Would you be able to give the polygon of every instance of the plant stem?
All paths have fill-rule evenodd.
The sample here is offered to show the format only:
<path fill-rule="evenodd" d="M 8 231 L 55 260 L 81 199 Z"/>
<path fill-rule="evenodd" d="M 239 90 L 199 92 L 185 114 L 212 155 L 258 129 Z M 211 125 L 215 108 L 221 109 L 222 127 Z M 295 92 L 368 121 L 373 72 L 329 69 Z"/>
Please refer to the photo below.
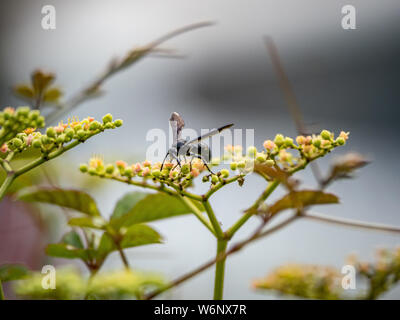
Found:
<path fill-rule="evenodd" d="M 8 174 L 6 178 L 3 182 L 3 183 L 0 188 L 0 202 L 3 199 L 8 189 L 9 188 L 16 177 L 15 174 Z"/>
<path fill-rule="evenodd" d="M 221 240 L 225 238 L 225 235 L 218 221 L 210 204 L 209 201 L 203 201 L 203 205 L 206 211 L 210 221 L 215 231 L 216 237 Z"/>
<path fill-rule="evenodd" d="M 3 291 L 1 280 L 0 281 L 0 300 L 5 300 L 4 292 Z"/>
<path fill-rule="evenodd" d="M 226 255 L 226 249 L 228 241 L 226 240 L 222 240 L 218 239 L 217 242 L 216 267 L 215 271 L 214 294 L 214 300 L 222 300 L 223 298 L 224 278 L 225 266 L 226 258 L 225 253 Z"/>
<path fill-rule="evenodd" d="M 383 224 L 368 222 L 336 217 L 331 217 L 327 215 L 318 213 L 312 212 L 307 211 L 300 216 L 303 217 L 318 221 L 323 222 L 341 225 L 355 227 L 365 229 L 370 229 L 379 231 L 383 231 L 399 233 L 400 231 L 400 227 L 392 226 Z"/>
<path fill-rule="evenodd" d="M 126 269 L 129 270 L 130 268 L 130 266 L 127 258 L 124 252 L 119 243 L 116 243 L 117 248 L 118 250 L 123 263 Z"/>

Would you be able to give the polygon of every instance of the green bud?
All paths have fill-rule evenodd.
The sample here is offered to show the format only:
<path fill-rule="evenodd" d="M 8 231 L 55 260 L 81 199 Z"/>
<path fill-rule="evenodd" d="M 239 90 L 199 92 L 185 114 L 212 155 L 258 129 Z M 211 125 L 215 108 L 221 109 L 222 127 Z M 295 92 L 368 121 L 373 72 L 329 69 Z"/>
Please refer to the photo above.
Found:
<path fill-rule="evenodd" d="M 118 119 L 114 121 L 115 126 L 118 127 L 122 126 L 123 124 L 123 120 L 119 119 Z"/>
<path fill-rule="evenodd" d="M 245 161 L 239 161 L 237 165 L 237 167 L 242 169 L 245 168 L 246 164 Z"/>
<path fill-rule="evenodd" d="M 153 175 L 151 176 L 158 178 L 156 177 L 160 177 L 161 173 L 162 172 L 158 169 L 154 169 L 155 170 L 152 170 L 151 174 Z"/>
<path fill-rule="evenodd" d="M 208 182 L 209 180 L 209 175 L 205 175 L 207 176 L 203 176 L 202 181 L 204 182 Z"/>
<path fill-rule="evenodd" d="M 40 138 L 37 138 L 32 141 L 32 146 L 35 148 L 41 148 L 42 145 L 41 140 Z"/>
<path fill-rule="evenodd" d="M 268 166 L 272 167 L 273 165 L 274 167 L 274 160 L 270 159 L 269 159 L 267 160 L 266 160 L 265 164 Z"/>
<path fill-rule="evenodd" d="M 211 181 L 214 185 L 215 184 L 219 181 L 219 179 L 217 175 L 212 175 L 211 177 Z"/>
<path fill-rule="evenodd" d="M 184 174 L 188 174 L 190 172 L 190 168 L 189 164 L 184 164 L 181 169 L 181 172 Z"/>
<path fill-rule="evenodd" d="M 253 146 L 250 146 L 247 151 L 248 155 L 251 157 L 255 157 L 257 153 L 257 148 Z"/>
<path fill-rule="evenodd" d="M 43 145 L 47 145 L 52 143 L 52 140 L 46 135 L 42 135 L 41 138 L 41 142 Z"/>
<path fill-rule="evenodd" d="M 237 163 L 235 162 L 231 162 L 230 167 L 232 171 L 233 169 L 233 171 L 237 169 Z"/>
<path fill-rule="evenodd" d="M 225 178 L 229 177 L 229 172 L 230 174 L 229 170 L 225 169 L 222 169 L 220 172 L 222 177 Z"/>
<path fill-rule="evenodd" d="M 286 137 L 284 141 L 285 146 L 289 147 L 293 146 L 293 139 L 289 137 Z"/>
<path fill-rule="evenodd" d="M 256 159 L 258 162 L 262 162 L 266 161 L 266 155 L 262 153 L 258 153 Z"/>
<path fill-rule="evenodd" d="M 64 130 L 64 134 L 67 136 L 65 137 L 72 139 L 74 135 L 74 130 L 71 128 L 67 128 Z"/>
<path fill-rule="evenodd" d="M 28 136 L 24 133 L 19 133 L 15 136 L 18 138 L 22 140 Z"/>
<path fill-rule="evenodd" d="M 275 137 L 274 142 L 278 147 L 282 146 L 284 144 L 285 140 L 284 136 L 281 134 L 277 134 Z"/>
<path fill-rule="evenodd" d="M 37 120 L 40 115 L 40 111 L 38 110 L 32 110 L 31 112 L 30 110 L 29 118 L 32 120 Z"/>
<path fill-rule="evenodd" d="M 83 130 L 81 129 L 77 131 L 77 135 L 79 139 L 81 139 L 85 137 L 86 137 L 86 132 Z"/>
<path fill-rule="evenodd" d="M 124 170 L 124 171 L 123 175 L 129 177 L 133 176 L 133 171 L 131 167 L 126 167 Z"/>
<path fill-rule="evenodd" d="M 331 140 L 331 132 L 330 132 L 327 130 L 323 130 L 321 133 L 321 137 L 326 140 Z"/>
<path fill-rule="evenodd" d="M 54 128 L 55 127 L 49 127 L 48 129 L 47 127 L 46 134 L 47 136 L 51 138 L 55 138 L 56 136 L 56 132 Z"/>
<path fill-rule="evenodd" d="M 87 164 L 81 164 L 79 168 L 82 173 L 84 173 L 88 171 L 88 167 Z"/>
<path fill-rule="evenodd" d="M 29 115 L 30 109 L 29 107 L 21 107 L 17 108 L 16 112 L 17 116 L 27 117 Z"/>
<path fill-rule="evenodd" d="M 39 129 L 40 128 L 44 127 L 45 123 L 45 118 L 43 116 L 39 116 L 37 120 L 36 121 L 36 125 Z"/>
<path fill-rule="evenodd" d="M 11 149 L 17 149 L 21 147 L 22 147 L 23 143 L 24 142 L 20 139 L 18 138 L 14 138 L 10 141 L 10 145 Z"/>
<path fill-rule="evenodd" d="M 59 135 L 56 139 L 56 141 L 59 145 L 60 144 L 64 143 L 66 137 L 65 134 L 63 134 Z"/>
<path fill-rule="evenodd" d="M 100 122 L 96 121 L 92 121 L 89 126 L 89 130 L 93 131 L 98 129 L 102 127 L 100 126 L 102 126 Z"/>
<path fill-rule="evenodd" d="M 109 122 L 105 124 L 104 127 L 106 129 L 111 129 L 115 128 L 115 125 L 111 122 Z"/>
<path fill-rule="evenodd" d="M 104 116 L 103 116 L 102 120 L 104 124 L 111 122 L 112 122 L 113 118 L 111 114 L 109 113 L 107 114 Z"/>
<path fill-rule="evenodd" d="M 88 170 L 88 173 L 93 176 L 93 175 L 97 175 L 97 172 L 95 168 L 90 167 Z"/>
<path fill-rule="evenodd" d="M 115 168 L 113 164 L 109 164 L 107 165 L 105 170 L 107 174 L 112 174 L 114 172 Z"/>
<path fill-rule="evenodd" d="M 312 142 L 315 147 L 318 148 L 321 146 L 321 139 L 317 138 L 314 138 Z"/>
<path fill-rule="evenodd" d="M 346 141 L 345 140 L 344 138 L 340 137 L 339 136 L 336 140 L 336 142 L 340 145 L 344 145 Z"/>

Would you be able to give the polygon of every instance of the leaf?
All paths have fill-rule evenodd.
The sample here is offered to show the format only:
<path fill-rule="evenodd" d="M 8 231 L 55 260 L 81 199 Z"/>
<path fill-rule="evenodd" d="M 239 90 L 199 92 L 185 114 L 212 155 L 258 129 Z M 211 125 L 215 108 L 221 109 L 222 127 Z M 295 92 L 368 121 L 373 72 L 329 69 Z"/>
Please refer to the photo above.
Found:
<path fill-rule="evenodd" d="M 149 194 L 144 198 L 137 202 L 135 206 L 125 214 L 118 218 L 109 220 L 112 226 L 117 229 L 123 226 L 129 226 L 140 223 L 158 220 L 191 213 L 192 212 L 182 201 L 175 197 L 161 193 L 157 193 L 155 194 Z"/>
<path fill-rule="evenodd" d="M 97 247 L 96 254 L 98 259 L 103 260 L 107 257 L 108 254 L 116 250 L 117 249 L 111 237 L 108 233 L 104 232 L 100 240 L 98 248 Z"/>
<path fill-rule="evenodd" d="M 56 87 L 52 87 L 54 88 L 50 88 L 44 92 L 43 100 L 44 102 L 53 103 L 57 103 L 63 94 L 62 91 L 58 88 Z"/>
<path fill-rule="evenodd" d="M 136 224 L 138 225 L 133 225 L 127 229 L 126 233 L 125 233 L 121 242 L 121 247 L 126 248 L 156 243 L 162 243 L 162 238 L 159 233 L 149 226 L 142 224 Z"/>
<path fill-rule="evenodd" d="M 16 264 L 5 264 L 0 266 L 0 278 L 1 282 L 3 282 L 17 280 L 24 278 L 28 273 L 28 269 L 25 266 Z"/>
<path fill-rule="evenodd" d="M 273 215 L 277 213 L 286 209 L 295 208 L 303 208 L 307 206 L 318 204 L 328 204 L 339 203 L 339 199 L 336 195 L 329 193 L 325 193 L 321 191 L 307 190 L 300 191 L 293 191 L 289 193 L 279 200 L 274 203 L 273 205 L 269 206 L 267 210 L 269 214 Z"/>
<path fill-rule="evenodd" d="M 114 209 L 114 211 L 111 217 L 111 219 L 115 219 L 119 218 L 131 210 L 137 203 L 139 201 L 146 197 L 149 193 L 134 191 L 136 192 L 130 192 L 124 195 L 117 203 Z"/>
<path fill-rule="evenodd" d="M 24 98 L 31 99 L 33 99 L 34 95 L 34 93 L 31 87 L 30 86 L 23 84 L 19 84 L 21 85 L 17 85 L 14 89 L 15 94 Z"/>
<path fill-rule="evenodd" d="M 103 230 L 106 227 L 107 223 L 102 217 L 81 217 L 77 218 L 71 218 L 68 222 L 69 226 L 85 227 L 90 228 Z"/>
<path fill-rule="evenodd" d="M 100 216 L 100 213 L 94 200 L 91 196 L 84 192 L 76 190 L 70 190 L 55 188 L 38 188 L 31 192 L 24 193 L 18 197 L 20 200 L 28 202 L 39 202 L 52 204 L 71 209 L 93 216 Z"/>
<path fill-rule="evenodd" d="M 32 73 L 31 78 L 33 88 L 36 94 L 42 93 L 54 80 L 55 79 L 55 75 L 51 73 L 46 73 L 40 70 L 37 70 Z"/>
<path fill-rule="evenodd" d="M 87 260 L 88 258 L 88 251 L 85 249 L 80 249 L 68 244 L 63 243 L 59 243 L 57 244 L 49 244 L 46 248 L 46 254 L 53 257 L 57 257 L 61 258 L 72 259 L 78 258 L 80 259 Z"/>
<path fill-rule="evenodd" d="M 83 244 L 79 235 L 76 231 L 72 230 L 64 235 L 61 241 L 62 243 L 74 246 L 76 248 L 82 249 L 84 248 Z"/>

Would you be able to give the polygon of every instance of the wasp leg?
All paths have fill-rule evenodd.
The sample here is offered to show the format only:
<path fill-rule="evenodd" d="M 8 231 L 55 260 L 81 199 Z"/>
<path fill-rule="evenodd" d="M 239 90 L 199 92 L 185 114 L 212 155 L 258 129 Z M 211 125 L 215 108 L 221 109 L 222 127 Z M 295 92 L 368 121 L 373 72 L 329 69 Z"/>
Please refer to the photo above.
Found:
<path fill-rule="evenodd" d="M 194 154 L 195 153 L 190 153 L 191 156 L 194 157 L 201 159 L 204 164 L 208 170 L 211 174 L 215 174 L 209 167 L 207 164 L 207 163 L 202 155 Z"/>
<path fill-rule="evenodd" d="M 168 151 L 163 161 L 161 166 L 160 171 L 162 171 L 164 164 L 168 156 L 170 156 L 170 152 Z"/>

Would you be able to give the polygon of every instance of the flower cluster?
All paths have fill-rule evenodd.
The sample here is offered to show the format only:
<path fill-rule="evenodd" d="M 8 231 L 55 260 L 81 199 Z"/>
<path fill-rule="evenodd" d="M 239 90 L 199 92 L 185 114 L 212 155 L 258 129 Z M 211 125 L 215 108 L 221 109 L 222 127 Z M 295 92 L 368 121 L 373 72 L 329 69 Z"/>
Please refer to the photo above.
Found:
<path fill-rule="evenodd" d="M 2 144 L 12 138 L 17 134 L 28 128 L 42 128 L 45 124 L 45 120 L 43 116 L 41 116 L 39 110 L 32 110 L 28 107 L 19 107 L 16 109 L 10 107 L 6 107 L 3 111 L 0 112 L 0 143 Z"/>
<path fill-rule="evenodd" d="M 106 129 L 113 129 L 122 125 L 122 120 L 115 120 L 114 122 L 111 114 L 107 114 L 103 118 L 101 123 L 93 118 L 89 117 L 79 121 L 79 119 L 69 119 L 67 124 L 61 122 L 56 126 L 48 127 L 44 134 L 36 131 L 35 128 L 28 128 L 19 133 L 2 147 L 1 151 L 5 153 L 12 151 L 21 152 L 30 147 L 40 149 L 43 154 L 48 154 L 53 151 L 74 140 L 82 142 L 94 135 Z"/>
<path fill-rule="evenodd" d="M 253 287 L 257 289 L 270 290 L 274 290 L 284 294 L 293 295 L 305 298 L 318 299 L 339 299 L 340 287 L 340 274 L 336 269 L 329 267 L 325 267 L 313 265 L 290 264 L 279 267 L 273 272 L 266 276 L 265 278 L 257 280 L 253 282 Z"/>
<path fill-rule="evenodd" d="M 87 281 L 77 270 L 70 268 L 62 268 L 56 272 L 56 288 L 51 290 L 43 288 L 43 275 L 39 272 L 30 273 L 26 278 L 15 283 L 15 291 L 17 295 L 23 298 L 34 299 L 58 299 L 63 300 L 88 298 L 103 299 L 111 299 L 140 298 L 147 289 L 152 288 L 158 288 L 165 284 L 163 277 L 157 274 L 147 273 L 136 271 L 126 271 L 128 270 L 101 273 L 92 279 L 92 281 Z"/>
<path fill-rule="evenodd" d="M 97 176 L 109 178 L 126 179 L 130 180 L 135 177 L 153 179 L 154 181 L 179 184 L 184 187 L 191 185 L 191 181 L 203 172 L 209 172 L 209 174 L 203 176 L 202 182 L 211 182 L 212 186 L 227 179 L 232 173 L 237 177 L 242 177 L 252 172 L 256 164 L 260 164 L 272 167 L 280 164 L 284 169 L 288 169 L 304 162 L 313 160 L 328 153 L 334 148 L 345 144 L 348 137 L 349 133 L 341 132 L 337 138 L 327 130 L 323 130 L 320 135 L 306 136 L 298 136 L 295 144 L 292 138 L 277 134 L 274 140 L 266 140 L 263 145 L 265 150 L 258 151 L 256 147 L 250 146 L 244 155 L 242 147 L 239 145 L 235 146 L 229 145 L 225 147 L 226 153 L 220 158 L 213 158 L 207 167 L 215 167 L 223 163 L 229 163 L 230 170 L 226 169 L 222 169 L 215 173 L 210 172 L 205 164 L 201 160 L 196 158 L 190 159 L 182 159 L 180 165 L 173 162 L 165 162 L 163 166 L 160 162 L 152 163 L 147 160 L 141 163 L 128 164 L 125 161 L 119 160 L 114 163 L 105 164 L 102 158 L 97 156 L 90 159 L 88 164 L 83 164 L 79 167 L 82 172 Z M 296 158 L 289 150 L 297 150 L 299 155 Z"/>

